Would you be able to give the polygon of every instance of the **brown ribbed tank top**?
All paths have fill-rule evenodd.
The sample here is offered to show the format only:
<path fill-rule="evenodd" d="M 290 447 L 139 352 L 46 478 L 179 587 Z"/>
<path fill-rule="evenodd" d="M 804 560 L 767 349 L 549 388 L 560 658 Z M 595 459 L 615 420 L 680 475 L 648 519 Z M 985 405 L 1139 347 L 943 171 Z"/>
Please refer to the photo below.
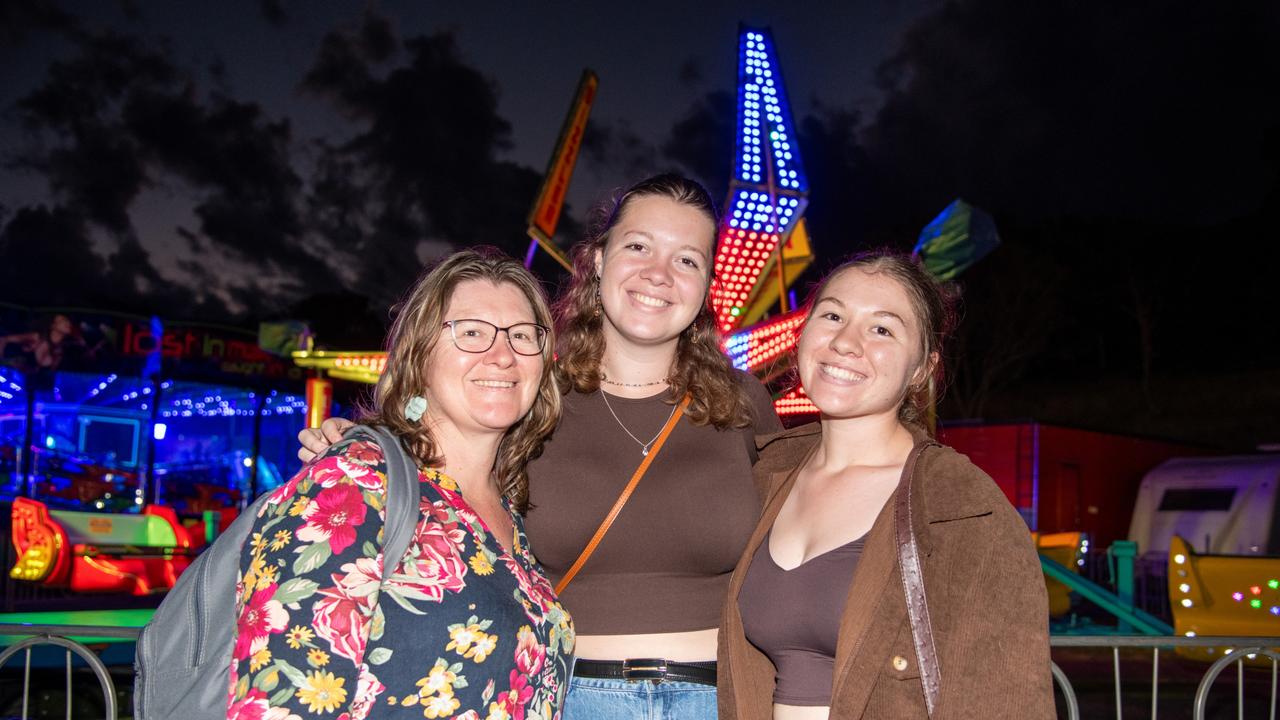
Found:
<path fill-rule="evenodd" d="M 864 537 L 812 558 L 791 570 L 784 570 L 774 561 L 769 549 L 771 531 L 756 550 L 739 594 L 738 603 L 747 639 L 772 661 L 776 670 L 775 703 L 800 706 L 829 706 L 833 682 L 833 666 L 840 623 L 852 579 L 863 550 Z"/>

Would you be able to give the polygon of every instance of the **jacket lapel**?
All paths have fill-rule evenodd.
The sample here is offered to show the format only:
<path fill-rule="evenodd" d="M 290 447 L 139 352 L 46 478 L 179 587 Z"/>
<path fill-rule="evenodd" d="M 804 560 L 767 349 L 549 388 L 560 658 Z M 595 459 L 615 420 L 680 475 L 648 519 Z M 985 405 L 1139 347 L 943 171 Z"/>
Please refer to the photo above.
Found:
<path fill-rule="evenodd" d="M 768 488 L 761 518 L 744 551 L 743 559 L 731 577 L 728 595 L 726 622 L 730 631 L 730 649 L 735 654 L 746 647 L 733 648 L 734 644 L 746 645 L 738 603 L 738 597 L 745 580 L 746 570 L 749 566 L 749 560 L 757 550 L 770 530 L 793 486 L 799 471 L 817 447 L 818 438 L 815 434 L 812 442 L 799 442 L 787 449 L 787 461 L 779 465 L 790 469 L 769 471 Z M 742 715 L 742 709 L 755 707 L 747 687 L 736 681 L 733 685 L 736 705 Z M 766 444 L 782 437 L 794 435 L 792 430 L 768 436 Z"/>

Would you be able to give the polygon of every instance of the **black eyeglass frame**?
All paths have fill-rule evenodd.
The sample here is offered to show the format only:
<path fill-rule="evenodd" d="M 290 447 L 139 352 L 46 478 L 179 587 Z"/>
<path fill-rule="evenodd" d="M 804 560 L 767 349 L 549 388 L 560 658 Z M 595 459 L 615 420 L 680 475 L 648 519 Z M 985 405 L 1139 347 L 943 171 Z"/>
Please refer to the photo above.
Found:
<path fill-rule="evenodd" d="M 493 346 L 500 332 L 505 333 L 508 344 L 513 353 L 526 357 L 535 357 L 544 353 L 550 332 L 549 328 L 537 323 L 528 322 L 516 323 L 506 327 L 500 327 L 488 321 L 476 318 L 461 318 L 443 322 L 441 328 L 448 327 L 452 341 L 457 349 L 463 352 L 478 354 L 488 352 Z M 459 344 L 454 323 L 471 322 L 481 323 L 493 328 L 494 332 L 487 347 L 479 350 L 467 350 Z M 510 329 L 523 326 L 530 326 L 539 329 L 542 333 L 537 335 L 539 348 L 535 353 L 525 353 L 517 349 L 511 339 Z"/>

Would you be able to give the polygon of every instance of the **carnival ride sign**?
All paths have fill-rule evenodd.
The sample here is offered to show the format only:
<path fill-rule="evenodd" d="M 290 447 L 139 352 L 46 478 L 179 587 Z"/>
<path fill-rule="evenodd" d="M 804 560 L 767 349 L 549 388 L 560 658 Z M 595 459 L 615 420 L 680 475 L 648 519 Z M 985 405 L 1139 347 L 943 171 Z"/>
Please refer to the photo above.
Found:
<path fill-rule="evenodd" d="M 260 348 L 256 333 L 236 328 L 198 323 L 168 322 L 156 317 L 151 318 L 80 309 L 35 308 L 7 305 L 0 307 L 0 364 L 16 368 L 36 384 L 58 371 L 113 373 L 143 377 L 163 375 L 214 380 L 276 379 L 301 380 L 304 373 L 286 360 Z"/>
<path fill-rule="evenodd" d="M 548 253 L 567 269 L 571 269 L 569 262 L 553 240 L 599 83 L 598 77 L 589 69 L 584 69 L 574 99 L 553 153 L 537 198 L 528 218 L 528 234 Z"/>

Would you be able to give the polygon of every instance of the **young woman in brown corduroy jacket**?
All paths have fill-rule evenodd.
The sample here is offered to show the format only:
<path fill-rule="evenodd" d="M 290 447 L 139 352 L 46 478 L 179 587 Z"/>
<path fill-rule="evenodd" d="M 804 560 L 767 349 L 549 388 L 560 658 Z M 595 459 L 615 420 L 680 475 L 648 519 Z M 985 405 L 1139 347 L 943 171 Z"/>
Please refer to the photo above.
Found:
<path fill-rule="evenodd" d="M 721 720 L 819 720 L 922 718 L 1051 718 L 1054 714 L 1048 642 L 1046 591 L 1028 529 L 991 479 L 961 455 L 935 442 L 920 426 L 951 314 L 946 293 L 908 257 L 876 252 L 852 260 L 831 273 L 814 294 L 797 349 L 797 368 L 801 383 L 820 412 L 821 422 L 760 438 L 756 480 L 770 483 L 764 512 L 732 578 L 719 639 L 719 709 Z M 915 623 L 908 603 L 917 606 Z"/>

